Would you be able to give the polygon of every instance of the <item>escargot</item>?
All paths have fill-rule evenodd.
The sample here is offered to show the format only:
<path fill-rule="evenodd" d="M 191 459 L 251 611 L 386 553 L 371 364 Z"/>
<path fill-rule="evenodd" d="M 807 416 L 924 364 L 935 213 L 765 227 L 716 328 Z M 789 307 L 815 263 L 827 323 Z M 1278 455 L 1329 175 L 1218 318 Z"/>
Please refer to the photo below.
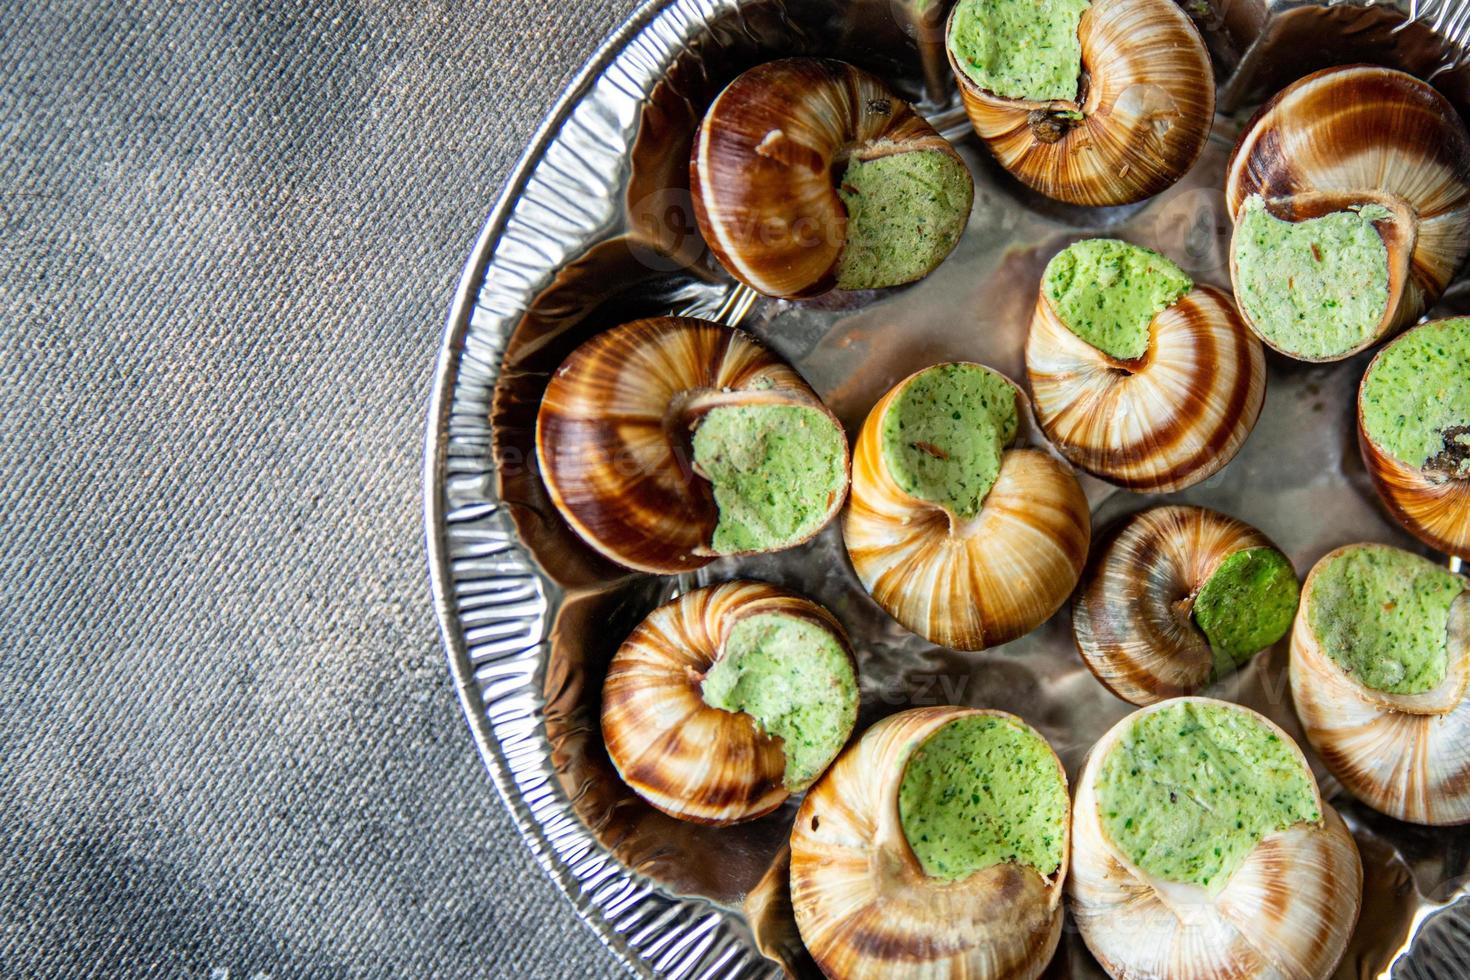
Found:
<path fill-rule="evenodd" d="M 1013 448 L 1020 431 L 1025 398 L 1008 378 L 980 364 L 957 362 L 923 369 L 898 383 L 870 411 L 856 445 L 851 503 L 843 523 L 844 539 L 857 576 L 876 602 L 903 626 L 937 644 L 972 651 L 1003 643 L 1029 632 L 1055 612 L 1073 590 L 1084 563 L 1090 535 L 1090 514 L 1085 496 L 1067 465 L 1038 449 Z"/>
<path fill-rule="evenodd" d="M 1085 665 L 1116 695 L 1138 706 L 1197 690 L 1240 666 L 1288 633 L 1297 607 L 1299 588 L 1291 562 L 1262 532 L 1235 518 L 1201 507 L 1170 505 L 1145 510 L 1124 519 L 1105 546 L 1092 554 L 1072 609 L 1075 640 Z"/>
<path fill-rule="evenodd" d="M 1395 518 L 1414 535 L 1438 550 L 1470 560 L 1470 318 L 1463 317 L 1429 322 L 1416 327 L 1384 347 L 1372 360 L 1360 383 L 1357 416 L 1359 443 L 1365 463 L 1379 494 Z"/>
<path fill-rule="evenodd" d="M 1079 241 L 1056 255 L 1046 267 L 1024 351 L 1037 419 L 1054 446 L 1076 466 L 1117 485 L 1139 492 L 1170 492 L 1194 485 L 1215 473 L 1234 457 L 1255 425 L 1265 396 L 1265 362 L 1262 347 L 1245 327 L 1229 295 L 1209 285 L 1196 285 L 1177 265 L 1151 250 L 1110 238 Z"/>
<path fill-rule="evenodd" d="M 1470 822 L 1470 635 L 1470 582 L 1417 555 L 1385 545 L 1359 544 L 1342 547 L 1326 555 L 1308 574 L 1292 634 L 1289 675 L 1293 699 L 1308 740 L 1343 787 L 1368 805 L 1395 818 L 1421 824 L 1446 825 Z"/>
<path fill-rule="evenodd" d="M 610 664 L 603 687 L 601 725 L 609 756 L 626 784 L 658 810 L 683 820 L 719 826 L 749 820 L 774 810 L 791 794 L 806 789 L 828 766 L 847 741 L 855 723 L 859 697 L 854 656 L 843 628 L 827 610 L 800 595 L 759 582 L 737 581 L 694 590 L 654 610 L 621 645 Z"/>
<path fill-rule="evenodd" d="M 763 294 L 791 298 L 810 296 L 835 288 L 850 290 L 889 287 L 920 279 L 941 263 L 957 243 L 970 214 L 974 181 L 952 145 L 875 77 L 841 61 L 793 57 L 760 65 L 741 74 L 716 98 L 701 123 L 693 147 L 690 176 L 695 221 L 712 252 L 733 276 Z"/>
<path fill-rule="evenodd" d="M 1173 699 L 1139 709 L 1117 724 L 1092 747 L 1080 778 L 1073 807 L 1073 845 L 1068 890 L 1072 911 L 1088 948 L 1112 977 L 1287 977 L 1322 980 L 1332 973 L 1347 947 L 1362 902 L 1362 867 L 1356 844 L 1340 817 L 1323 799 L 1301 750 L 1279 727 L 1247 708 L 1222 701 L 1194 697 Z"/>
<path fill-rule="evenodd" d="M 578 347 L 551 378 L 537 416 L 537 454 L 554 505 L 582 539 L 606 557 L 636 570 L 668 574 L 696 569 L 718 556 L 779 550 L 809 540 L 836 515 L 845 498 L 849 467 L 846 437 L 839 422 L 794 370 L 744 331 L 694 318 L 665 317 L 630 322 L 600 334 Z"/>
<path fill-rule="evenodd" d="M 1397 70 L 1357 64 L 1320 71 L 1293 83 L 1266 104 L 1242 133 L 1227 168 L 1226 204 L 1235 222 L 1229 257 L 1235 294 L 1246 321 L 1265 343 L 1288 356 L 1307 361 L 1329 361 L 1351 356 L 1416 320 L 1437 300 L 1470 250 L 1470 135 L 1450 104 L 1427 83 Z"/>
<path fill-rule="evenodd" d="M 809 792 L 798 811 L 790 842 L 792 903 L 802 940 L 826 976 L 848 980 L 874 980 L 903 975 L 1031 980 L 1048 964 L 1059 942 L 1069 840 L 1067 783 L 1062 766 L 1043 736 L 1014 716 L 1001 711 L 942 707 L 912 709 L 890 716 L 866 731 Z"/>
<path fill-rule="evenodd" d="M 1201 156 L 1213 121 L 1215 90 L 1211 63 L 1199 31 L 1176 3 L 1165 0 L 1061 0 L 1039 4 L 1025 0 L 961 0 L 951 12 L 946 31 L 946 50 L 973 128 L 1006 170 L 1035 191 L 1063 202 L 1093 206 L 1126 204 L 1157 194 L 1179 180 Z"/>

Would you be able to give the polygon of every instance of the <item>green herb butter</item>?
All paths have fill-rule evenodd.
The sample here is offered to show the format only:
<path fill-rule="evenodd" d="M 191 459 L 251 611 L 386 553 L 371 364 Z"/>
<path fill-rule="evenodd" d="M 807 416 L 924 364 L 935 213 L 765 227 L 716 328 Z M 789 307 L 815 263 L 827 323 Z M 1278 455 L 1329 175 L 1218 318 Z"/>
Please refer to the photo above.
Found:
<path fill-rule="evenodd" d="M 881 422 L 881 450 L 889 470 L 899 487 L 913 496 L 941 505 L 966 520 L 978 514 L 985 498 L 998 475 L 1004 450 L 1015 438 L 1019 424 L 1015 388 L 1000 375 L 974 364 L 943 364 L 923 371 L 908 383 L 888 407 Z"/>
<path fill-rule="evenodd" d="M 1367 372 L 1361 394 L 1363 423 L 1370 440 L 1384 452 L 1412 468 L 1429 468 L 1454 477 L 1470 478 L 1470 317 L 1432 322 L 1418 328 L 1383 350 Z"/>
<path fill-rule="evenodd" d="M 1139 717 L 1104 758 L 1095 786 L 1104 829 L 1129 860 L 1149 874 L 1163 880 L 1215 889 L 1223 886 L 1264 836 L 1301 822 L 1321 819 L 1311 775 L 1292 747 L 1251 713 L 1224 706 L 1179 700 Z"/>
<path fill-rule="evenodd" d="M 964 164 L 949 154 L 928 149 L 888 155 L 867 161 L 851 159 L 839 185 L 839 195 L 847 211 L 846 242 L 838 260 L 837 285 L 846 290 L 882 288 L 914 281 L 932 272 L 955 247 L 968 221 L 973 193 L 972 179 Z"/>
<path fill-rule="evenodd" d="M 1249 198 L 1232 240 L 1236 269 L 1237 300 L 1262 335 L 1277 349 L 1297 356 L 1318 359 L 1340 356 L 1372 340 L 1387 309 L 1389 291 L 1388 252 L 1374 222 L 1390 216 L 1386 207 L 1370 205 L 1293 223 L 1278 219 L 1268 212 L 1259 195 Z"/>
<path fill-rule="evenodd" d="M 1148 350 L 1150 322 L 1157 315 L 1194 287 L 1192 281 L 1177 265 L 1151 250 L 1113 239 L 1093 239 L 1077 242 L 1056 255 L 1047 266 L 1043 278 L 1043 292 L 1064 325 L 1078 337 L 1117 360 L 1132 360 L 1143 356 Z"/>
<path fill-rule="evenodd" d="M 1415 554 L 1388 546 L 1371 545 L 1351 548 L 1322 563 L 1315 571 L 1308 611 L 1309 625 L 1325 651 L 1343 669 L 1369 689 L 1395 694 L 1417 694 L 1432 690 L 1445 680 L 1447 669 L 1448 621 L 1452 603 L 1467 586 L 1466 580 Z"/>
<path fill-rule="evenodd" d="M 903 833 L 926 875 L 951 881 L 1002 862 L 1026 865 L 1047 876 L 1061 865 L 1069 799 L 1061 772 L 1049 747 L 1037 733 L 1014 720 L 989 715 L 959 717 L 934 732 L 910 755 L 899 788 L 900 821 Z"/>
<path fill-rule="evenodd" d="M 774 550 L 802 540 L 820 527 L 834 495 L 842 493 L 844 478 L 844 438 L 840 428 L 823 412 L 806 406 L 758 405 L 717 407 L 708 412 L 693 434 L 694 467 L 711 482 L 719 515 L 711 547 L 718 553 Z"/>
<path fill-rule="evenodd" d="M 1261 547 L 1236 552 L 1222 562 L 1199 591 L 1193 607 L 1194 619 L 1216 653 L 1228 659 L 1217 665 L 1217 673 L 1241 664 L 1285 635 L 1292 623 L 1298 604 L 1299 588 L 1293 567 L 1283 554 L 1273 548 Z"/>
<path fill-rule="evenodd" d="M 794 792 L 806 787 L 827 767 L 846 742 L 856 719 L 858 700 L 857 681 L 845 649 L 829 631 L 805 619 L 779 614 L 759 614 L 740 619 L 727 636 L 722 655 L 706 674 L 701 691 L 706 703 L 721 710 L 749 714 L 765 733 L 781 739 L 786 762 L 783 783 Z"/>
<path fill-rule="evenodd" d="M 1006 98 L 1040 101 L 1077 99 L 1083 56 L 1078 31 L 1083 12 L 1089 7 L 1088 0 L 961 0 L 953 13 L 947 44 L 961 70 L 979 87 Z"/>

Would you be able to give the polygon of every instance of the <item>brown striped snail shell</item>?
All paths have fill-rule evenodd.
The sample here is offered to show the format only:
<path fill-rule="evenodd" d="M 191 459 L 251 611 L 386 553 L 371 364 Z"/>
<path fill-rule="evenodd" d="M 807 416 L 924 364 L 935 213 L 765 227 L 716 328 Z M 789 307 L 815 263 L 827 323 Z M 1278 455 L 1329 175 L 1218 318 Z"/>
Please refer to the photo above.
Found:
<path fill-rule="evenodd" d="M 1299 747 L 1272 722 L 1241 706 L 1205 698 L 1170 699 L 1135 711 L 1109 730 L 1090 751 L 1078 784 L 1073 807 L 1073 843 L 1068 888 L 1071 910 L 1090 951 L 1112 978 L 1187 977 L 1203 980 L 1289 977 L 1304 980 L 1326 980 L 1341 960 L 1356 924 L 1362 898 L 1362 865 L 1354 839 L 1335 810 L 1324 802 Z M 1109 835 L 1103 823 L 1096 784 L 1104 759 L 1129 728 L 1145 714 L 1179 705 L 1183 701 L 1222 706 L 1253 715 L 1289 746 L 1310 780 L 1322 816 L 1319 823 L 1304 822 L 1266 835 L 1220 889 L 1213 893 L 1202 886 L 1158 880 L 1133 864 Z"/>
<path fill-rule="evenodd" d="M 885 414 L 905 388 L 926 372 L 949 366 L 940 365 L 917 372 L 895 385 L 871 410 L 860 433 L 854 455 L 851 500 L 843 524 L 844 540 L 856 574 L 876 603 L 903 626 L 934 643 L 960 650 L 978 650 L 1006 643 L 1031 631 L 1051 616 L 1071 594 L 1085 562 L 1090 536 L 1090 511 L 1082 489 L 1067 465 L 1038 448 L 1005 448 L 998 475 L 977 515 L 966 520 L 943 506 L 909 494 L 895 481 L 883 451 L 881 432 Z M 1025 407 L 1025 395 L 1007 379 L 1020 407 Z"/>
<path fill-rule="evenodd" d="M 1213 123 L 1215 88 L 1212 65 L 1201 35 L 1187 15 L 1172 0 L 1095 0 L 1082 15 L 1078 30 L 1083 59 L 1078 98 L 1047 101 L 1006 98 L 981 88 L 961 66 L 950 43 L 946 47 L 972 127 L 1007 171 L 1040 194 L 1071 204 L 1094 206 L 1127 204 L 1155 195 L 1177 182 L 1201 156 Z M 956 14 L 952 10 L 946 36 L 953 28 Z"/>
<path fill-rule="evenodd" d="M 1310 743 L 1335 777 L 1350 792 L 1372 808 L 1400 820 L 1429 825 L 1470 824 L 1470 629 L 1470 592 L 1463 592 L 1453 603 L 1449 620 L 1447 673 L 1442 685 L 1421 694 L 1397 694 L 1370 689 L 1346 671 L 1326 652 L 1310 623 L 1309 610 L 1318 571 L 1327 561 L 1361 545 L 1347 545 L 1328 554 L 1308 574 L 1292 635 L 1289 675 L 1295 709 Z"/>
<path fill-rule="evenodd" d="M 1022 864 L 1005 862 L 950 881 L 928 878 L 905 837 L 899 814 L 899 789 L 908 760 L 926 738 L 955 719 L 989 715 L 1024 723 L 1003 711 L 949 707 L 913 708 L 883 719 L 850 746 L 806 796 L 796 818 L 791 839 L 791 899 L 803 941 L 826 976 L 846 980 L 877 980 L 897 976 L 967 977 L 976 980 L 1030 980 L 1041 973 L 1058 947 L 1063 919 L 1062 899 L 1070 836 L 1064 826 L 1060 867 L 1048 877 Z M 1057 776 L 1065 788 L 1065 772 L 1057 759 Z"/>
<path fill-rule="evenodd" d="M 812 296 L 836 288 L 875 288 L 902 284 L 932 271 L 957 243 L 973 201 L 973 180 L 953 147 L 877 78 L 846 63 L 827 59 L 791 58 L 764 63 L 741 74 L 717 97 L 701 123 L 693 147 L 690 176 L 694 215 L 703 237 L 718 260 L 736 278 L 763 294 L 789 298 Z M 849 210 L 840 192 L 846 166 L 855 161 L 866 163 L 913 153 L 938 153 L 955 189 L 951 206 L 920 238 L 933 246 L 929 261 L 890 281 L 846 280 L 844 260 L 849 244 Z"/>
<path fill-rule="evenodd" d="M 1173 492 L 1206 480 L 1233 459 L 1254 427 L 1264 400 L 1266 374 L 1263 347 L 1246 328 L 1230 296 L 1213 286 L 1198 285 L 1152 318 L 1147 353 L 1132 361 L 1117 360 L 1067 329 L 1042 289 L 1037 301 L 1025 349 L 1027 371 L 1037 418 L 1051 443 L 1077 467 L 1116 485 L 1138 492 Z"/>
<path fill-rule="evenodd" d="M 1365 393 L 1378 367 L 1394 357 L 1399 347 L 1436 334 L 1457 334 L 1470 339 L 1470 318 L 1454 318 L 1429 322 L 1413 328 L 1383 348 L 1372 360 L 1360 383 L 1357 416 L 1358 442 L 1367 470 L 1381 499 L 1396 520 L 1408 531 L 1433 548 L 1470 561 L 1470 461 L 1470 429 L 1456 433 L 1453 428 L 1445 432 L 1445 452 L 1419 466 L 1410 465 L 1377 443 L 1365 422 Z M 1443 401 L 1444 392 L 1424 389 L 1423 396 L 1427 402 Z M 1470 377 L 1470 362 L 1460 366 L 1462 376 Z"/>
<path fill-rule="evenodd" d="M 1438 299 L 1470 251 L 1470 134 L 1453 108 L 1431 85 L 1403 72 L 1375 65 L 1352 65 L 1318 71 L 1288 86 L 1261 108 L 1242 133 L 1226 170 L 1226 207 L 1238 224 L 1247 199 L 1259 194 L 1269 213 L 1282 220 L 1302 221 L 1363 204 L 1383 205 L 1392 219 L 1375 223 L 1389 252 L 1389 303 L 1375 335 L 1351 350 L 1328 358 L 1309 358 L 1284 350 L 1299 359 L 1336 360 L 1364 349 L 1418 319 Z M 1240 281 L 1232 247 L 1232 278 L 1239 296 Z"/>
<path fill-rule="evenodd" d="M 827 610 L 800 595 L 759 582 L 737 581 L 694 590 L 654 610 L 623 643 L 611 662 L 603 687 L 601 726 L 608 753 L 621 777 L 638 795 L 659 810 L 680 820 L 724 826 L 753 819 L 774 810 L 803 785 L 792 786 L 786 778 L 787 763 L 781 739 L 765 732 L 749 713 L 721 710 L 704 701 L 703 680 L 723 656 L 730 633 L 744 617 L 775 615 L 803 620 L 827 632 L 845 650 L 855 689 L 855 664 L 845 631 Z M 846 725 L 849 733 L 856 719 L 856 699 Z"/>
<path fill-rule="evenodd" d="M 692 435 L 709 412 L 720 407 L 793 406 L 813 410 L 813 419 L 828 422 L 842 442 L 842 485 L 830 494 L 824 514 L 786 547 L 811 539 L 838 513 L 845 497 L 848 456 L 842 426 L 795 370 L 747 333 L 718 323 L 685 317 L 661 317 L 631 322 L 601 333 L 580 346 L 555 373 L 546 390 L 537 418 L 537 454 L 553 504 L 583 540 L 603 555 L 630 568 L 664 575 L 697 569 L 722 554 L 711 546 L 720 517 L 711 485 L 695 464 Z"/>
<path fill-rule="evenodd" d="M 1075 643 L 1087 668 L 1115 695 L 1133 704 L 1144 705 L 1199 690 L 1216 678 L 1222 669 L 1204 632 L 1192 617 L 1193 606 L 1201 590 L 1227 558 L 1244 551 L 1265 548 L 1280 553 L 1272 541 L 1257 529 L 1231 516 L 1196 506 L 1169 505 L 1152 508 L 1127 517 L 1101 549 L 1094 549 L 1072 608 Z"/>

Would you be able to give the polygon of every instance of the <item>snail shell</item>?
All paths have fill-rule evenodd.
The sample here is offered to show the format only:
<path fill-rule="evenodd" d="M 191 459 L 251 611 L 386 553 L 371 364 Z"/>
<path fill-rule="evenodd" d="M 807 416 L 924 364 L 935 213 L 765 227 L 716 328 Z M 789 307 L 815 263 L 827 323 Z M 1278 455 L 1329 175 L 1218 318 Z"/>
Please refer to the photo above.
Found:
<path fill-rule="evenodd" d="M 763 583 L 738 581 L 694 590 L 654 610 L 624 642 L 612 660 L 604 683 L 601 725 L 609 756 L 625 782 L 642 798 L 669 816 L 697 823 L 723 825 L 754 819 L 779 807 L 791 793 L 806 787 L 786 780 L 787 762 L 781 739 L 764 731 L 751 714 L 723 710 L 705 702 L 702 682 L 724 655 L 731 632 L 746 617 L 770 615 L 793 618 L 825 631 L 845 652 L 853 696 L 845 730 L 849 734 L 856 719 L 856 667 L 845 631 L 829 612 L 802 596 Z M 845 737 L 831 750 L 835 757 Z"/>
<path fill-rule="evenodd" d="M 1470 462 L 1470 440 L 1462 430 L 1457 445 L 1453 427 L 1445 432 L 1445 451 L 1421 466 L 1410 465 L 1376 443 L 1365 421 L 1366 394 L 1377 369 L 1419 341 L 1449 334 L 1470 346 L 1470 317 L 1428 322 L 1412 329 L 1382 349 L 1371 362 L 1360 383 L 1357 416 L 1358 441 L 1365 465 L 1382 500 L 1398 522 L 1429 546 L 1470 561 Z M 1424 389 L 1420 394 L 1425 402 L 1444 402 L 1445 391 Z M 1470 362 L 1457 366 L 1461 377 L 1470 377 Z"/>
<path fill-rule="evenodd" d="M 953 147 L 877 78 L 846 63 L 827 59 L 793 58 L 765 63 L 741 74 L 715 99 L 697 132 L 690 169 L 694 214 L 703 237 L 724 267 L 739 280 L 767 295 L 791 298 L 815 295 L 833 288 L 873 288 L 896 285 L 924 276 L 957 245 L 973 201 L 973 180 Z M 939 154 L 929 161 L 938 171 L 949 193 L 938 198 L 915 245 L 925 260 L 880 282 L 844 265 L 844 252 L 849 248 L 849 210 L 842 196 L 845 169 L 853 162 L 866 163 L 916 153 Z M 876 216 L 878 238 L 910 234 L 918 219 L 911 215 Z"/>
<path fill-rule="evenodd" d="M 1330 976 L 1344 953 L 1356 923 L 1362 896 L 1362 867 L 1356 844 L 1337 812 L 1323 802 L 1300 748 L 1272 722 L 1241 706 L 1205 698 L 1168 699 L 1134 712 L 1109 730 L 1090 751 L 1077 787 L 1073 809 L 1073 847 L 1068 889 L 1072 911 L 1088 948 L 1111 977 L 1271 978 L 1284 977 L 1317 980 Z M 1249 714 L 1289 745 L 1311 783 L 1322 818 L 1318 823 L 1305 822 L 1265 835 L 1220 889 L 1212 893 L 1202 886 L 1157 880 L 1132 863 L 1108 833 L 1102 818 L 1097 785 L 1101 768 L 1109 752 L 1141 717 L 1184 702 L 1214 705 Z"/>
<path fill-rule="evenodd" d="M 1072 609 L 1075 640 L 1084 663 L 1111 692 L 1132 704 L 1143 705 L 1199 690 L 1234 664 L 1217 658 L 1206 635 L 1193 619 L 1193 606 L 1202 589 L 1228 557 L 1248 550 L 1269 549 L 1280 554 L 1274 543 L 1257 529 L 1233 517 L 1200 507 L 1172 505 L 1142 511 L 1127 518 L 1101 550 L 1094 550 Z"/>
<path fill-rule="evenodd" d="M 1152 318 L 1147 353 L 1131 362 L 1116 359 L 1079 337 L 1064 324 L 1043 290 L 1038 298 L 1025 349 L 1026 365 L 1037 418 L 1052 444 L 1076 466 L 1114 484 L 1137 492 L 1174 492 L 1207 479 L 1233 459 L 1253 429 L 1265 397 L 1265 361 L 1261 344 L 1247 331 L 1230 296 L 1215 287 L 1199 284 Z"/>
<path fill-rule="evenodd" d="M 1367 688 L 1332 659 L 1309 623 L 1309 611 L 1318 572 L 1330 560 L 1362 545 L 1347 545 L 1328 554 L 1308 573 L 1292 635 L 1289 674 L 1294 706 L 1309 741 L 1330 770 L 1349 792 L 1370 806 L 1397 819 L 1430 826 L 1470 823 L 1470 696 L 1470 593 L 1462 593 L 1452 606 L 1449 620 L 1447 673 L 1442 685 L 1421 694 L 1394 694 Z"/>
<path fill-rule="evenodd" d="M 909 376 L 891 389 L 870 411 L 856 444 L 850 506 L 844 518 L 844 540 L 858 578 L 877 603 L 903 626 L 937 644 L 961 650 L 979 650 L 1021 637 L 1049 618 L 1070 595 L 1085 562 L 1090 536 L 1090 513 L 1085 496 L 1069 467 L 1041 450 L 1009 447 L 1003 451 L 999 472 L 978 514 L 966 520 L 944 506 L 907 493 L 894 478 L 881 441 L 885 415 L 906 388 L 927 372 L 949 367 L 940 364 Z M 1020 407 L 1026 397 L 1006 378 Z M 1004 378 L 982 365 L 969 365 Z"/>
<path fill-rule="evenodd" d="M 1226 205 L 1238 224 L 1247 198 L 1260 194 L 1270 212 L 1282 220 L 1301 221 L 1362 204 L 1380 204 L 1390 209 L 1392 220 L 1377 223 L 1389 255 L 1389 303 L 1375 336 L 1330 361 L 1355 353 L 1419 318 L 1437 300 L 1470 251 L 1470 135 L 1450 104 L 1432 86 L 1403 72 L 1378 66 L 1356 65 L 1322 70 L 1293 83 L 1264 105 L 1242 133 L 1226 170 Z M 1240 296 L 1240 281 L 1232 248 L 1232 279 Z"/>
<path fill-rule="evenodd" d="M 1177 182 L 1201 156 L 1214 118 L 1215 89 L 1212 65 L 1201 36 L 1187 15 L 1172 0 L 1095 0 L 1081 16 L 1078 32 L 1082 57 L 1081 93 L 1077 100 L 1036 101 L 1001 97 L 978 86 L 961 66 L 950 43 L 946 47 L 971 125 L 1006 170 L 1035 191 L 1066 203 L 1094 206 L 1127 204 L 1155 195 Z M 958 6 L 951 13 L 946 37 L 953 31 Z"/>
<path fill-rule="evenodd" d="M 1049 877 L 1019 863 L 1001 863 L 949 882 L 927 876 L 909 845 L 900 822 L 899 790 L 908 760 L 925 739 L 955 719 L 993 715 L 1035 732 L 1006 712 L 952 707 L 904 710 L 874 725 L 838 759 L 802 802 L 791 836 L 791 887 L 793 907 L 804 943 L 828 978 L 877 980 L 897 976 L 1030 979 L 1039 975 L 1058 947 L 1063 917 L 1061 898 L 1070 843 L 1064 820 L 1061 865 Z M 1057 759 L 1057 777 L 1065 794 L 1066 775 Z"/>
<path fill-rule="evenodd" d="M 845 436 L 837 420 L 795 370 L 749 335 L 728 326 L 692 318 L 666 317 L 633 321 L 597 335 L 574 351 L 549 382 L 537 418 L 537 452 L 545 482 L 559 512 L 585 541 L 603 555 L 630 568 L 664 575 L 697 569 L 721 554 L 712 546 L 720 515 L 711 484 L 699 470 L 692 448 L 692 435 L 710 411 L 721 407 L 794 406 L 813 410 L 813 420 L 829 422 L 842 445 L 841 483 L 830 492 L 823 515 L 781 546 L 793 546 L 811 538 L 836 515 L 844 500 L 849 466 Z"/>

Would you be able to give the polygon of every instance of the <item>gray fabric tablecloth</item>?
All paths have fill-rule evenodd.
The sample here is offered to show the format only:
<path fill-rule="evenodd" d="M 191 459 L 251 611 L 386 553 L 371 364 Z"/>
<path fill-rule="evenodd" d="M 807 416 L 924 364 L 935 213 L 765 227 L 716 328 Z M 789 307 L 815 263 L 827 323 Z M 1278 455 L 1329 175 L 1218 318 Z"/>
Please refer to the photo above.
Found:
<path fill-rule="evenodd" d="M 522 846 L 478 759 L 451 690 L 430 607 L 422 547 L 419 474 L 427 388 L 453 281 L 510 167 L 574 71 L 635 4 L 630 0 L 350 0 L 240 3 L 203 0 L 41 0 L 0 4 L 0 615 L 0 975 L 208 977 L 381 976 L 595 977 L 620 972 Z"/>

